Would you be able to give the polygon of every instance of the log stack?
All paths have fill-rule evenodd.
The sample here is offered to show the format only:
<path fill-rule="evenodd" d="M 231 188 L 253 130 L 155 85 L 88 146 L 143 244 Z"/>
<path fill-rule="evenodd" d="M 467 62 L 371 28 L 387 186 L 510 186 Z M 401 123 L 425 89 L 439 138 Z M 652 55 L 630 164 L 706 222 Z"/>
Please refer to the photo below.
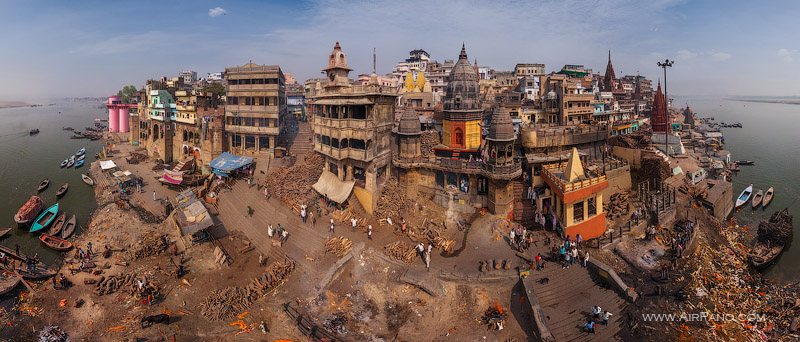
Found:
<path fill-rule="evenodd" d="M 396 178 L 390 178 L 385 184 L 380 197 L 378 201 L 377 206 L 374 212 L 375 216 L 379 218 L 386 218 L 390 217 L 399 222 L 399 217 L 402 217 L 404 212 L 407 212 L 415 203 L 413 200 L 407 197 L 405 187 L 399 184 Z"/>
<path fill-rule="evenodd" d="M 402 261 L 406 263 L 413 263 L 416 252 L 413 246 L 406 244 L 401 241 L 396 241 L 385 246 L 384 245 L 384 250 L 385 254 L 397 260 Z"/>
<path fill-rule="evenodd" d="M 271 172 L 265 184 L 270 194 L 277 197 L 290 207 L 298 207 L 302 204 L 306 204 L 313 194 L 312 185 L 316 183 L 322 173 L 324 164 L 324 160 L 322 156 L 316 153 L 310 153 L 305 156 L 303 160 L 289 167 L 283 167 Z"/>
<path fill-rule="evenodd" d="M 166 234 L 159 234 L 155 232 L 150 232 L 145 234 L 142 238 L 136 241 L 128 250 L 128 258 L 131 260 L 136 260 L 147 257 L 160 254 L 166 251 L 171 244 L 171 242 Z"/>
<path fill-rule="evenodd" d="M 295 262 L 287 259 L 282 261 L 275 262 L 268 267 L 264 274 L 258 278 L 254 279 L 245 287 L 228 287 L 216 290 L 202 300 L 199 306 L 199 310 L 202 316 L 211 321 L 223 321 L 231 319 L 248 308 L 254 302 L 275 289 L 282 284 L 295 267 Z"/>
<path fill-rule="evenodd" d="M 764 243 L 771 243 L 774 245 L 783 245 L 792 238 L 793 232 L 793 219 L 792 215 L 788 213 L 788 209 L 784 209 L 773 213 L 769 220 L 760 222 L 757 233 L 758 240 Z"/>
<path fill-rule="evenodd" d="M 420 140 L 421 146 L 421 154 L 423 158 L 428 158 L 434 156 L 434 147 L 440 144 L 440 140 L 438 132 L 434 130 L 427 130 L 422 132 Z"/>
<path fill-rule="evenodd" d="M 335 255 L 340 258 L 349 253 L 352 248 L 352 241 L 342 236 L 336 236 L 328 239 L 325 244 L 325 249 L 326 253 L 330 253 Z"/>
<path fill-rule="evenodd" d="M 628 200 L 630 196 L 629 192 L 625 192 L 612 194 L 609 199 L 604 205 L 604 210 L 609 218 L 614 219 L 628 214 Z"/>

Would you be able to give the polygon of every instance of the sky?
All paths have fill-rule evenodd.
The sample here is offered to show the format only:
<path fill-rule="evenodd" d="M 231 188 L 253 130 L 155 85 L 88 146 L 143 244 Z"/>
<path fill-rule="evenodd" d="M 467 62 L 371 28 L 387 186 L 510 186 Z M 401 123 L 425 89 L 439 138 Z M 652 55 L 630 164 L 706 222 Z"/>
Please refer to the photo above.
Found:
<path fill-rule="evenodd" d="M 68 1 L 0 0 L 0 78 L 0 101 L 64 97 L 103 96 L 115 93 L 126 84 L 143 86 L 146 79 L 177 75 L 181 70 L 196 70 L 200 76 L 244 63 L 276 64 L 301 80 L 318 77 L 336 40 L 340 42 L 356 75 L 372 71 L 372 48 L 376 48 L 379 74 L 389 73 L 394 64 L 406 58 L 410 50 L 422 48 L 438 61 L 457 58 L 462 42 L 466 45 L 469 58 L 497 70 L 512 70 L 515 63 L 545 63 L 547 71 L 557 71 L 565 64 L 583 64 L 602 75 L 610 49 L 617 77 L 638 72 L 654 81 L 664 77 L 656 62 L 667 58 L 676 61 L 667 74 L 670 95 L 775 96 L 800 95 L 795 84 L 800 77 L 800 40 L 794 36 L 800 29 L 800 1 L 585 0 L 495 1 L 395 0 L 350 1 L 340 0 L 250 1 L 173 0 L 169 1 Z"/>

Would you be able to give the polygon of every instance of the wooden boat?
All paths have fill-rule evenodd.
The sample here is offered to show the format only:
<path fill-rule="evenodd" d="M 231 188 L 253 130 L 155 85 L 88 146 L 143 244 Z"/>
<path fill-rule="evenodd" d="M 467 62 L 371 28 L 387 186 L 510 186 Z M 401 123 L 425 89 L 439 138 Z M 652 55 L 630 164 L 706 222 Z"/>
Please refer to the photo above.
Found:
<path fill-rule="evenodd" d="M 14 275 L 8 275 L 0 274 L 0 295 L 6 294 L 10 292 L 21 282 L 20 278 Z"/>
<path fill-rule="evenodd" d="M 56 193 L 56 196 L 59 197 L 63 196 L 68 190 L 70 184 L 66 183 L 63 185 L 62 185 Z"/>
<path fill-rule="evenodd" d="M 736 163 L 738 165 L 754 165 L 754 161 L 748 160 L 737 160 Z"/>
<path fill-rule="evenodd" d="M 37 192 L 41 192 L 46 189 L 49 185 L 50 184 L 50 180 L 48 179 L 43 179 L 40 184 L 37 188 Z"/>
<path fill-rule="evenodd" d="M 761 205 L 764 195 L 764 194 L 763 190 L 758 190 L 754 196 L 753 197 L 751 203 L 753 209 L 755 209 L 759 206 Z"/>
<path fill-rule="evenodd" d="M 72 215 L 65 223 L 61 232 L 61 237 L 62 239 L 66 239 L 70 237 L 74 232 L 77 224 L 75 215 Z"/>
<path fill-rule="evenodd" d="M 72 167 L 74 165 L 75 161 L 75 156 L 71 156 L 69 159 L 67 164 L 66 167 Z"/>
<path fill-rule="evenodd" d="M 63 168 L 70 162 L 68 161 L 70 160 L 66 159 L 62 161 L 60 165 L 61 168 Z"/>
<path fill-rule="evenodd" d="M 791 241 L 793 233 L 793 217 L 788 212 L 788 208 L 774 213 L 767 222 L 761 221 L 757 232 L 757 237 L 748 255 L 748 259 L 751 265 L 756 269 L 764 269 L 777 259 Z"/>
<path fill-rule="evenodd" d="M 20 252 L 18 255 L 15 250 L 11 248 L 1 245 L 0 246 L 0 252 L 1 252 L 7 255 L 13 259 L 19 260 L 23 260 L 25 259 L 25 255 Z"/>
<path fill-rule="evenodd" d="M 769 205 L 773 198 L 774 194 L 774 188 L 770 186 L 764 195 L 764 197 L 762 203 L 762 208 L 766 208 Z"/>
<path fill-rule="evenodd" d="M 65 223 L 66 219 L 66 213 L 62 212 L 61 215 L 59 215 L 51 226 L 47 233 L 48 235 L 52 235 L 54 236 L 60 233 Z"/>
<path fill-rule="evenodd" d="M 39 133 L 40 132 L 39 129 L 34 129 L 29 131 L 29 135 L 34 135 Z"/>
<path fill-rule="evenodd" d="M 7 234 L 13 229 L 11 228 L 0 228 L 0 238 L 4 237 Z"/>
<path fill-rule="evenodd" d="M 81 167 L 83 166 L 85 162 L 84 159 L 80 159 L 75 162 L 75 167 L 76 169 Z"/>
<path fill-rule="evenodd" d="M 94 180 L 87 175 L 85 174 L 81 174 L 81 177 L 84 183 L 85 183 L 88 185 L 92 186 L 95 184 Z"/>
<path fill-rule="evenodd" d="M 82 147 L 82 148 L 77 151 L 75 155 L 78 156 L 84 155 L 86 151 L 86 149 Z"/>
<path fill-rule="evenodd" d="M 13 271 L 15 271 L 25 279 L 32 280 L 39 280 L 48 278 L 56 275 L 57 274 L 56 270 L 49 269 L 45 264 L 39 263 L 36 267 L 36 271 L 33 273 L 28 272 L 24 264 L 20 267 Z"/>
<path fill-rule="evenodd" d="M 81 161 L 85 159 L 85 154 L 80 155 L 77 159 L 77 161 Z"/>
<path fill-rule="evenodd" d="M 62 130 L 73 131 L 74 129 L 75 128 L 69 127 L 62 127 Z"/>
<path fill-rule="evenodd" d="M 58 251 L 62 251 L 62 252 L 70 250 L 74 246 L 71 242 L 46 234 L 40 234 L 40 240 L 43 244 L 52 249 Z"/>
<path fill-rule="evenodd" d="M 50 225 L 55 219 L 60 205 L 56 203 L 42 212 L 34 221 L 30 230 L 30 232 L 35 232 L 43 229 Z"/>
<path fill-rule="evenodd" d="M 750 198 L 752 194 L 753 187 L 751 183 L 747 188 L 745 188 L 737 199 L 736 202 L 736 208 L 738 208 L 747 203 Z"/>
<path fill-rule="evenodd" d="M 43 208 L 43 203 L 39 197 L 34 195 L 24 204 L 23 204 L 14 217 L 16 223 L 21 225 L 26 224 L 30 222 L 37 217 Z"/>

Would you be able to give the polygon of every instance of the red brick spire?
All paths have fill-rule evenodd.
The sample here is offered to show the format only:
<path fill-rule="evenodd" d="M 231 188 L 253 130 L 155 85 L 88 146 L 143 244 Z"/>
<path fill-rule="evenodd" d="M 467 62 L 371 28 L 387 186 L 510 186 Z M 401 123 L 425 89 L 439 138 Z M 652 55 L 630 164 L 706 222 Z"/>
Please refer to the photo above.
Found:
<path fill-rule="evenodd" d="M 601 90 L 608 92 L 613 91 L 616 81 L 615 74 L 612 63 L 610 49 L 608 55 L 608 60 L 604 78 L 603 79 L 603 86 Z"/>
<path fill-rule="evenodd" d="M 666 99 L 661 89 L 661 85 L 659 80 L 656 92 L 654 96 L 651 119 L 651 124 L 654 132 L 667 132 L 668 128 L 667 109 Z"/>

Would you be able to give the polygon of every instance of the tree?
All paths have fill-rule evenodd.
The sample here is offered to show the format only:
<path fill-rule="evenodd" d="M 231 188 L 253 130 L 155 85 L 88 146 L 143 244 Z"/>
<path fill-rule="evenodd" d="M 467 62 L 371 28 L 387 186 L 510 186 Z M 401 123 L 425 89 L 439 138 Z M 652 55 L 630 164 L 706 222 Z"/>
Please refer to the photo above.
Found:
<path fill-rule="evenodd" d="M 120 101 L 123 103 L 130 103 L 131 98 L 137 90 L 137 87 L 133 85 L 128 85 L 121 88 L 123 89 L 119 91 L 117 95 L 120 97 Z"/>
<path fill-rule="evenodd" d="M 225 95 L 225 88 L 222 84 L 218 83 L 210 83 L 203 88 L 203 92 L 211 93 L 212 94 L 219 98 Z"/>

